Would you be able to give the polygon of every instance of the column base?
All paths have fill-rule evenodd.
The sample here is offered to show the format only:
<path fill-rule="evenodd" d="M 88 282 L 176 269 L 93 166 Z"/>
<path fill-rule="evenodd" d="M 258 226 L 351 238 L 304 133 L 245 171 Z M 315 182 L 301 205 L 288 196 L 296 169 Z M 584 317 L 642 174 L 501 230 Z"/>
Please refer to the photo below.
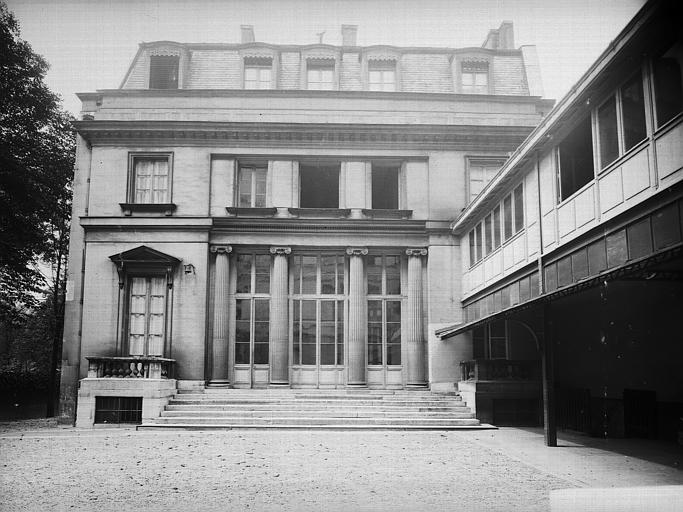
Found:
<path fill-rule="evenodd" d="M 215 388 L 226 388 L 230 387 L 230 383 L 229 380 L 225 379 L 218 379 L 214 380 L 210 380 L 207 385 L 206 387 Z"/>
<path fill-rule="evenodd" d="M 406 383 L 405 387 L 407 388 L 405 389 L 427 389 L 428 387 L 428 383 L 426 382 L 420 382 L 418 383 Z"/>
<path fill-rule="evenodd" d="M 286 388 L 290 388 L 290 386 L 289 382 L 270 382 L 267 387 L 270 388 L 281 388 L 279 389 Z"/>

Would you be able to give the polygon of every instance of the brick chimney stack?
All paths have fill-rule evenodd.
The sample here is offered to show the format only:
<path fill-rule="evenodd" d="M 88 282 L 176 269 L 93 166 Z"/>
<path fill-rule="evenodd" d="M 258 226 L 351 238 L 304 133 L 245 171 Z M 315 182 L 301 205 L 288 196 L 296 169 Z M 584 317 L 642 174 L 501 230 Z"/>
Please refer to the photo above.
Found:
<path fill-rule="evenodd" d="M 342 25 L 342 46 L 357 46 L 357 25 Z"/>
<path fill-rule="evenodd" d="M 241 25 L 241 42 L 242 44 L 255 42 L 254 29 L 252 25 Z"/>
<path fill-rule="evenodd" d="M 514 36 L 513 21 L 503 21 L 498 29 L 491 29 L 488 34 L 486 39 L 482 45 L 483 48 L 498 50 L 501 49 L 515 49 L 514 42 Z"/>

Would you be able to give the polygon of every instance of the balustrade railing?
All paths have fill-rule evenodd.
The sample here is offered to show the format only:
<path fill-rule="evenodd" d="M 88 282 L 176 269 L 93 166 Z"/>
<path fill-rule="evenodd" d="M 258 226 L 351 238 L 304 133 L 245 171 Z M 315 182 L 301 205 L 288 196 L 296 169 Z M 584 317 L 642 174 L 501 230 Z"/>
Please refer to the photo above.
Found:
<path fill-rule="evenodd" d="M 477 359 L 478 360 L 461 361 L 460 365 L 461 369 L 461 377 L 463 381 L 471 380 L 480 381 L 513 380 L 538 380 L 540 376 L 540 362 L 531 360 L 513 360 L 495 359 L 491 360 Z"/>
<path fill-rule="evenodd" d="M 86 357 L 89 363 L 88 374 L 88 378 L 128 378 L 161 379 L 173 378 L 174 366 L 175 360 L 166 358 L 149 356 L 107 357 L 93 356 Z"/>

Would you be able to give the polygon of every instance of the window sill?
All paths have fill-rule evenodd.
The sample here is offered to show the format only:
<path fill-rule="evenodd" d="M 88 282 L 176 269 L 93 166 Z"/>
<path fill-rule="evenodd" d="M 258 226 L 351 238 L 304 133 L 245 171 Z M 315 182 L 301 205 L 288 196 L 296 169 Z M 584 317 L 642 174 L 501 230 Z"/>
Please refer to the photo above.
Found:
<path fill-rule="evenodd" d="M 290 213 L 295 216 L 305 218 L 346 218 L 351 214 L 351 209 L 329 208 L 288 208 Z"/>
<path fill-rule="evenodd" d="M 408 219 L 412 217 L 413 210 L 387 209 L 362 209 L 362 213 L 366 216 L 371 218 L 382 219 Z"/>
<path fill-rule="evenodd" d="M 277 209 L 273 207 L 265 208 L 267 207 L 258 207 L 254 208 L 242 207 L 226 207 L 227 212 L 232 215 L 240 217 L 254 217 L 263 218 L 272 217 L 276 214 Z"/>
<path fill-rule="evenodd" d="M 120 203 L 120 206 L 125 216 L 129 216 L 135 213 L 162 213 L 167 216 L 171 216 L 177 207 L 175 203 Z"/>

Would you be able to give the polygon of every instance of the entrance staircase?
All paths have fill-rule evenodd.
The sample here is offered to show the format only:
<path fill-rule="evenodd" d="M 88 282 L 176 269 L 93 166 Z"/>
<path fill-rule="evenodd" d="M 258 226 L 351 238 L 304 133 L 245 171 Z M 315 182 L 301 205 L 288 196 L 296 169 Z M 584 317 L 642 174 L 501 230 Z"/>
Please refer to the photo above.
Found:
<path fill-rule="evenodd" d="M 445 430 L 495 428 L 490 425 L 482 425 L 457 394 L 434 394 L 425 390 L 313 389 L 242 389 L 208 388 L 198 392 L 179 392 L 171 399 L 160 417 L 138 426 L 138 430 L 159 429 L 186 429 L 190 430 L 223 429 L 292 429 L 367 430 Z"/>

